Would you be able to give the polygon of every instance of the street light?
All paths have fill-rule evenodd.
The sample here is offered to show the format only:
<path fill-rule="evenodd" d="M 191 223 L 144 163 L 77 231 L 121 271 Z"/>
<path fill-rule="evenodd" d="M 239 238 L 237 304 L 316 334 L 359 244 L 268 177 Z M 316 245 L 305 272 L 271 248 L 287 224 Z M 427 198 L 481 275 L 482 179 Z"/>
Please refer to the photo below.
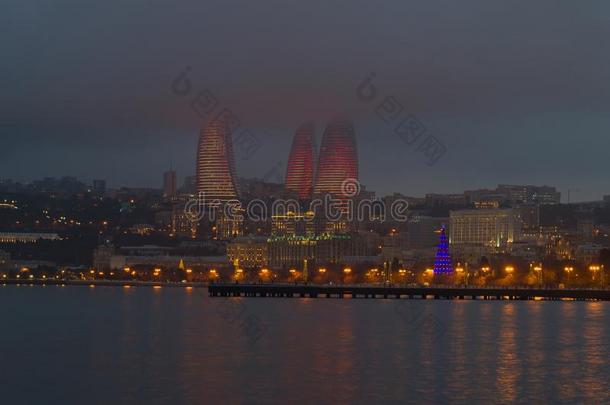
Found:
<path fill-rule="evenodd" d="M 344 274 L 348 275 L 351 274 L 352 270 L 351 268 L 347 267 L 343 269 Z"/>
<path fill-rule="evenodd" d="M 602 288 L 604 287 L 604 273 L 603 275 L 604 266 L 602 265 L 590 265 L 589 268 L 589 270 L 593 272 L 593 280 L 594 282 L 597 272 L 600 272 L 601 276 L 600 281 Z"/>
<path fill-rule="evenodd" d="M 570 266 L 568 266 L 564 267 L 564 272 L 566 272 L 567 274 L 568 283 L 570 280 L 570 276 L 573 271 L 574 271 L 574 267 Z"/>
<path fill-rule="evenodd" d="M 461 278 L 464 272 L 464 266 L 463 268 L 459 262 L 455 269 L 456 272 L 459 277 L 456 277 L 456 281 L 455 279 L 456 284 L 458 284 L 460 280 L 459 278 L 460 276 Z"/>
<path fill-rule="evenodd" d="M 514 267 L 512 266 L 507 266 L 505 267 L 505 271 L 508 275 L 512 275 L 512 274 L 514 271 Z"/>
<path fill-rule="evenodd" d="M 537 265 L 539 266 L 534 266 L 533 269 L 536 273 L 538 278 L 539 284 L 540 285 L 542 285 L 543 280 L 542 279 L 542 265 Z"/>

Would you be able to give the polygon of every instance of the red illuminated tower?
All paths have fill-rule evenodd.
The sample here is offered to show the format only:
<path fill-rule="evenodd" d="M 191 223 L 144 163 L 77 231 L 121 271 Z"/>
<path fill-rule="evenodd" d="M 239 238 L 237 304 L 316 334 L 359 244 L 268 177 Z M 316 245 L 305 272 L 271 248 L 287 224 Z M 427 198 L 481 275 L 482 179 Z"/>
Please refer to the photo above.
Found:
<path fill-rule="evenodd" d="M 315 128 L 313 123 L 305 123 L 298 128 L 294 136 L 288 162 L 285 183 L 285 190 L 296 193 L 300 199 L 308 199 L 311 195 L 313 184 L 314 158 L 314 153 L 313 140 Z"/>
<path fill-rule="evenodd" d="M 358 160 L 355 134 L 353 125 L 350 121 L 343 119 L 337 119 L 328 123 L 323 135 L 319 156 L 315 182 L 313 191 L 313 195 L 328 194 L 340 196 L 344 194 L 343 186 L 345 181 L 351 183 L 359 188 L 357 184 L 358 178 Z M 350 197 L 356 195 L 351 193 Z"/>
<path fill-rule="evenodd" d="M 202 130 L 200 135 L 197 156 L 197 167 L 196 171 L 197 179 L 197 191 L 204 193 L 205 200 L 209 202 L 217 199 L 222 202 L 237 198 L 238 193 L 231 135 L 229 128 L 222 120 L 216 120 L 207 124 Z"/>

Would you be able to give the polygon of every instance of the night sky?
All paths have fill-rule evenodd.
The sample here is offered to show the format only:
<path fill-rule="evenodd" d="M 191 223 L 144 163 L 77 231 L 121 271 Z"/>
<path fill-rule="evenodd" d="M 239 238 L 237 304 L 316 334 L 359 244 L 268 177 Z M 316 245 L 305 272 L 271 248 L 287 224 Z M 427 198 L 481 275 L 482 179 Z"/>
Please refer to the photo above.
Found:
<path fill-rule="evenodd" d="M 381 194 L 397 191 L 417 197 L 429 192 L 457 192 L 504 183 L 556 185 L 565 196 L 570 188 L 573 200 L 593 200 L 610 193 L 608 154 L 610 137 L 610 4 L 606 1 L 545 0 L 509 2 L 492 0 L 392 1 L 179 1 L 54 1 L 4 0 L 0 14 L 0 132 L 0 178 L 28 181 L 46 176 L 74 175 L 86 181 L 96 178 L 107 179 L 110 186 L 161 186 L 162 172 L 172 164 L 180 177 L 194 173 L 195 151 L 202 118 L 189 106 L 194 95 L 207 88 L 218 100 L 218 109 L 230 108 L 262 144 L 248 159 L 236 156 L 239 176 L 266 176 L 275 166 L 284 172 L 292 135 L 300 122 L 316 120 L 319 140 L 326 121 L 337 113 L 347 113 L 355 120 L 362 183 Z M 425 154 L 406 144 L 374 110 L 386 96 L 393 96 L 410 115 L 414 115 L 448 150 L 436 164 L 429 167 Z M 369 73 L 375 72 L 376 99 L 368 104 L 357 98 L 356 88 Z M 192 91 L 183 97 L 172 90 L 172 80 L 189 65 Z"/>

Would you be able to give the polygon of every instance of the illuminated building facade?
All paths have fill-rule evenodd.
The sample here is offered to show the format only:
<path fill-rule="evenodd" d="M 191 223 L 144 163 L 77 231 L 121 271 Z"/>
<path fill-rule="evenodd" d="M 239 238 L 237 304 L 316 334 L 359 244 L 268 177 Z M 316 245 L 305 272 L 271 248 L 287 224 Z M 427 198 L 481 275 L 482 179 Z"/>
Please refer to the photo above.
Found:
<path fill-rule="evenodd" d="M 186 213 L 182 204 L 177 204 L 172 207 L 171 222 L 171 235 L 174 236 L 186 237 L 195 238 L 197 235 L 197 222 L 191 220 Z"/>
<path fill-rule="evenodd" d="M 314 143 L 313 141 L 315 128 L 313 123 L 307 123 L 300 126 L 297 130 L 293 139 L 292 145 L 287 167 L 285 183 L 285 190 L 294 193 L 301 199 L 306 199 L 310 197 L 312 192 L 314 171 Z"/>
<path fill-rule="evenodd" d="M 366 247 L 363 240 L 354 235 L 320 235 L 318 236 L 275 236 L 268 239 L 269 266 L 276 268 L 280 268 L 288 266 L 292 266 L 300 268 L 306 260 L 311 263 L 324 264 L 335 263 L 339 263 L 347 257 L 362 256 L 366 253 Z"/>
<path fill-rule="evenodd" d="M 342 188 L 344 181 L 348 180 L 358 181 L 358 160 L 355 133 L 352 123 L 346 120 L 332 120 L 327 126 L 324 132 L 321 145 L 313 192 L 314 195 L 329 194 L 339 196 L 344 195 Z"/>
<path fill-rule="evenodd" d="M 206 201 L 218 200 L 224 202 L 238 197 L 238 191 L 231 135 L 227 124 L 220 120 L 216 120 L 207 124 L 202 131 L 200 136 L 197 154 L 197 191 L 204 193 Z"/>
<path fill-rule="evenodd" d="M 266 237 L 259 237 L 250 236 L 246 237 L 237 237 L 227 244 L 227 256 L 230 262 L 233 263 L 237 262 L 241 268 L 251 269 L 264 267 L 268 265 L 268 246 Z"/>
<path fill-rule="evenodd" d="M 285 214 L 280 214 L 272 215 L 271 222 L 271 234 L 275 236 L 279 236 L 312 235 L 316 233 L 316 227 L 317 223 L 315 222 L 314 213 L 309 211 L 304 214 L 289 212 Z"/>
<path fill-rule="evenodd" d="M 244 210 L 241 208 L 235 208 L 232 213 L 228 214 L 222 209 L 217 210 L 217 217 L 215 227 L 215 238 L 221 240 L 228 240 L 239 236 L 243 236 L 244 232 Z"/>
<path fill-rule="evenodd" d="M 520 233 L 520 222 L 518 213 L 511 209 L 475 209 L 473 210 L 459 210 L 450 212 L 449 238 L 451 245 L 459 245 L 464 244 L 481 245 L 491 247 L 504 247 L 517 239 Z"/>
<path fill-rule="evenodd" d="M 20 232 L 0 232 L 0 243 L 35 243 L 41 240 L 61 240 L 60 236 L 56 233 L 26 233 Z"/>

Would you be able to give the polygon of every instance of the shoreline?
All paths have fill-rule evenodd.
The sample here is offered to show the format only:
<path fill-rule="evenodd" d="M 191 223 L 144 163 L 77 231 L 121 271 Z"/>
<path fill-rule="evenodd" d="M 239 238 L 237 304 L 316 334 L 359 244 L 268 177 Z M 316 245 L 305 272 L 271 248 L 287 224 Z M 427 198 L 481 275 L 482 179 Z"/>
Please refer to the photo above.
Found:
<path fill-rule="evenodd" d="M 49 279 L 5 279 L 0 282 L 4 286 L 65 286 L 110 287 L 189 288 L 207 289 L 210 297 L 299 297 L 316 298 L 320 297 L 333 298 L 384 298 L 399 299 L 403 297 L 410 299 L 431 299 L 486 300 L 490 299 L 515 300 L 583 300 L 610 301 L 610 289 L 578 288 L 563 289 L 509 286 L 505 287 L 447 286 L 440 285 L 424 287 L 420 286 L 392 285 L 393 286 L 359 284 L 355 285 L 321 284 L 250 284 L 193 282 L 172 282 L 125 280 L 71 280 Z"/>

